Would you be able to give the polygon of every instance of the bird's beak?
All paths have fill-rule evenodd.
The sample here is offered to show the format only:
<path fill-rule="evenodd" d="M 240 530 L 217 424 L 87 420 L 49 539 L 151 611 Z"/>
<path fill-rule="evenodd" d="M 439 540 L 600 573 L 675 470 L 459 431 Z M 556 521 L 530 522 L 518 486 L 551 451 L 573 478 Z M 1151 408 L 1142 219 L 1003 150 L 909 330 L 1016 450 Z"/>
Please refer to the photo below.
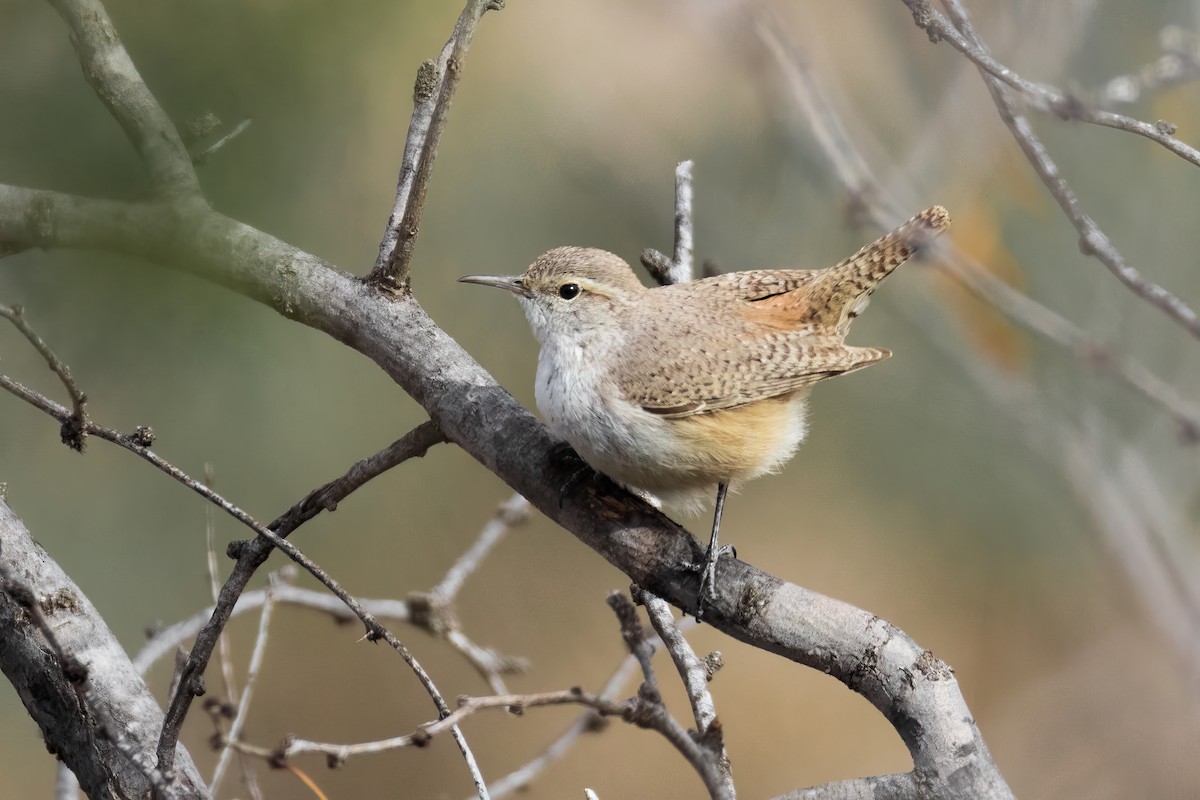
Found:
<path fill-rule="evenodd" d="M 527 298 L 533 295 L 524 284 L 520 276 L 505 276 L 471 275 L 458 278 L 459 282 L 479 284 L 504 289 L 516 295 Z"/>

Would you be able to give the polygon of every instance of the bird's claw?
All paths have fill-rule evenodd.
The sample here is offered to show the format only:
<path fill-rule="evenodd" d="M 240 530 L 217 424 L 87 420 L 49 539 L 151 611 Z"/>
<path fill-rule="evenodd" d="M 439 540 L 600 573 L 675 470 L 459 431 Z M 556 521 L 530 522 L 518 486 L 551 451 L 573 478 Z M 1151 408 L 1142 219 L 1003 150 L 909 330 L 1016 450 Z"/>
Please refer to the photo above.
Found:
<path fill-rule="evenodd" d="M 697 621 L 702 621 L 706 604 L 715 602 L 718 596 L 716 586 L 717 577 L 716 572 L 717 561 L 723 556 L 729 555 L 736 558 L 736 548 L 731 545 L 724 545 L 717 548 L 707 550 L 704 561 L 699 563 L 690 561 L 683 563 L 684 569 L 701 574 L 701 581 L 697 599 L 697 606 L 694 616 Z"/>

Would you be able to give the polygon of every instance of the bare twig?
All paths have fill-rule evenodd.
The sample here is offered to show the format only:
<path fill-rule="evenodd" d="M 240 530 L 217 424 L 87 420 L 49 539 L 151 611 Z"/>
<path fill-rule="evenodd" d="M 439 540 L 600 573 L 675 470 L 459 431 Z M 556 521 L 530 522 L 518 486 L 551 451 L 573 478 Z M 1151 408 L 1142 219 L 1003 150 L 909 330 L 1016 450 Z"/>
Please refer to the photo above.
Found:
<path fill-rule="evenodd" d="M 500 506 L 482 530 L 473 546 L 459 558 L 439 583 L 430 592 L 445 601 L 453 600 L 465 582 L 491 550 L 512 528 L 524 524 L 529 519 L 530 506 L 527 500 L 519 494 L 514 494 Z"/>
<path fill-rule="evenodd" d="M 722 727 L 716 713 L 714 702 L 707 686 L 712 674 L 706 663 L 697 657 L 676 623 L 670 607 L 667 603 L 646 590 L 634 589 L 634 599 L 645 606 L 652 626 L 658 634 L 676 667 L 685 688 L 697 726 L 698 742 L 710 752 L 711 757 L 723 779 L 723 792 L 732 798 L 735 794 L 730 762 L 725 748 Z"/>
<path fill-rule="evenodd" d="M 413 92 L 414 109 L 409 128 L 397 187 L 395 203 L 386 228 L 375 265 L 367 279 L 371 284 L 393 291 L 406 291 L 409 283 L 409 268 L 423 210 L 428 181 L 448 112 L 476 26 L 487 11 L 503 9 L 504 0 L 469 0 L 436 62 L 427 60 L 419 68 Z"/>
<path fill-rule="evenodd" d="M 694 273 L 693 245 L 693 189 L 692 178 L 693 162 L 688 159 L 677 164 L 675 175 L 676 181 L 676 199 L 674 227 L 675 231 L 672 278 L 674 283 L 682 283 L 690 281 Z"/>
<path fill-rule="evenodd" d="M 54 352 L 35 330 L 25 320 L 23 308 L 17 304 L 10 307 L 0 306 L 0 315 L 9 320 L 36 349 L 63 384 L 71 399 L 73 412 L 69 419 L 62 421 L 61 435 L 62 442 L 78 452 L 83 452 L 86 445 L 87 427 L 89 422 L 86 406 L 87 399 L 72 376 L 69 368 Z"/>
<path fill-rule="evenodd" d="M 1078 98 L 1046 85 L 1027 80 L 1008 67 L 996 61 L 979 38 L 959 24 L 958 11 L 945 2 L 947 10 L 954 19 L 954 24 L 929 4 L 929 0 L 902 0 L 912 13 L 916 24 L 927 33 L 933 42 L 945 40 L 975 64 L 982 73 L 1022 93 L 1034 107 L 1068 120 L 1083 122 L 1130 132 L 1151 140 L 1196 166 L 1200 166 L 1200 151 L 1174 137 L 1174 126 L 1160 122 L 1152 124 L 1112 112 L 1088 107 Z"/>
<path fill-rule="evenodd" d="M 209 503 L 204 505 L 205 519 L 206 565 L 212 601 L 216 602 L 219 595 L 218 565 L 215 544 L 215 510 L 213 504 Z M 224 694 L 230 704 L 239 705 L 239 694 L 232 663 L 231 645 L 228 637 L 222 637 L 219 644 L 218 657 L 220 672 L 224 688 Z M 239 766 L 242 771 L 244 780 L 252 797 L 256 800 L 261 800 L 248 760 L 238 753 Z M 204 475 L 205 485 L 212 489 L 214 479 L 214 471 L 211 463 L 206 462 L 204 466 Z M 210 780 L 210 791 L 217 794 L 218 773 L 214 773 L 214 778 Z M 186 653 L 181 649 L 183 656 L 179 661 L 175 677 L 177 678 L 186 659 Z M 226 752 L 222 752 L 218 767 L 223 771 L 227 756 Z M 168 696 L 175 691 L 178 681 L 173 681 Z"/>
<path fill-rule="evenodd" d="M 192 162 L 196 165 L 203 165 L 209 158 L 245 132 L 252 124 L 252 118 L 245 118 L 226 134 L 222 136 L 208 146 L 191 156 Z"/>
<path fill-rule="evenodd" d="M 1194 34 L 1172 24 L 1162 29 L 1159 35 L 1159 43 L 1163 53 L 1156 60 L 1133 73 L 1114 77 L 1105 83 L 1094 95 L 1094 100 L 1102 106 L 1133 103 L 1137 101 L 1144 95 L 1200 79 L 1200 42 Z"/>
<path fill-rule="evenodd" d="M 1056 344 L 1082 360 L 1090 368 L 1111 373 L 1136 392 L 1166 410 L 1176 421 L 1182 441 L 1195 441 L 1200 435 L 1200 409 L 1180 395 L 1176 389 L 1136 360 L 1115 351 L 1055 311 L 1008 285 L 980 264 L 956 249 L 952 240 L 943 240 L 929 250 L 929 257 L 952 278 L 1021 327 Z M 859 220 L 866 220 L 879 229 L 892 229 L 905 218 L 895 202 L 886 197 L 871 169 L 850 136 L 834 106 L 825 95 L 804 58 L 794 45 L 786 41 L 777 21 L 764 13 L 756 16 L 756 31 L 778 64 L 828 163 L 852 197 Z"/>
<path fill-rule="evenodd" d="M 704 736 L 718 719 L 711 694 L 708 689 L 709 674 L 704 662 L 697 657 L 679 628 L 668 604 L 648 591 L 637 589 L 634 594 L 634 599 L 645 606 L 652 626 L 662 641 L 676 666 L 692 707 L 698 733 Z"/>
<path fill-rule="evenodd" d="M 271 529 L 286 535 L 324 510 L 334 511 L 342 500 L 374 478 L 410 459 L 423 457 L 430 448 L 448 440 L 435 422 L 427 420 L 382 450 L 355 463 L 342 476 L 311 491 L 271 524 Z"/>
<path fill-rule="evenodd" d="M 639 621 L 636 607 L 626 594 L 614 591 L 609 594 L 607 601 L 619 620 L 621 634 L 626 645 L 641 667 L 644 679 L 638 691 L 633 708 L 626 720 L 657 731 L 666 738 L 689 763 L 703 781 L 711 797 L 732 800 L 736 796 L 727 762 L 722 761 L 723 745 L 715 750 L 711 749 L 708 741 L 694 739 L 668 712 L 663 701 L 652 666 L 652 658 L 656 645 Z"/>
<path fill-rule="evenodd" d="M 147 167 L 154 192 L 159 197 L 177 199 L 184 197 L 201 199 L 199 183 L 190 158 L 176 127 L 145 84 L 125 49 L 102 3 L 98 0 L 49 0 L 71 29 L 71 39 L 86 78 L 96 94 L 123 129 Z"/>
<path fill-rule="evenodd" d="M 1165 132 L 1170 126 L 1152 125 L 1108 112 L 1089 110 L 1047 88 L 1027 81 L 991 59 L 984 45 L 971 27 L 969 17 L 959 0 L 944 0 L 958 30 L 925 0 L 903 0 L 911 9 L 918 25 L 935 37 L 944 38 L 977 64 L 1001 117 L 1036 172 L 1079 233 L 1081 251 L 1099 260 L 1133 293 L 1161 311 L 1195 337 L 1200 339 L 1200 317 L 1195 310 L 1163 287 L 1147 279 L 1125 259 L 1091 217 L 1084 212 L 1076 196 L 1061 174 L 1027 119 L 1020 111 L 1010 91 L 1009 85 L 1033 97 L 1041 97 L 1070 118 L 1128 130 L 1158 141 L 1196 165 L 1200 165 L 1200 152 L 1180 142 Z"/>
<path fill-rule="evenodd" d="M 140 456 L 220 507 L 257 533 L 260 541 L 280 550 L 316 578 L 348 606 L 363 623 L 369 639 L 386 641 L 408 664 L 442 713 L 449 711 L 432 680 L 407 648 L 322 569 L 282 536 L 343 497 L 385 469 L 425 450 L 442 437 L 435 427 L 427 423 L 384 451 L 355 465 L 345 476 L 311 493 L 280 519 L 275 531 L 262 526 L 245 512 L 149 450 L 145 428 L 128 436 L 89 422 L 86 427 L 89 432 L 120 445 Z M 236 569 L 222 590 L 213 619 L 221 621 L 212 627 L 212 643 L 199 652 L 204 662 L 195 657 L 201 641 L 199 637 L 184 669 L 178 689 L 173 694 L 165 719 L 158 750 L 160 770 L 165 773 L 171 770 L 180 730 L 192 698 L 203 692 L 201 681 L 204 668 L 236 598 L 258 564 L 243 575 Z M 67 409 L 21 385 L 5 375 L 0 375 L 0 386 L 61 420 L 70 414 Z M 454 736 L 467 762 L 482 798 L 486 796 L 486 789 L 466 741 L 456 729 Z M 292 527 L 282 534 L 275 532 L 284 528 L 280 520 L 291 521 Z M 314 505 L 309 501 L 318 496 L 323 505 Z M 240 553 L 251 550 L 250 546 L 235 548 Z M 266 546 L 261 559 L 270 551 Z"/>
<path fill-rule="evenodd" d="M 254 646 L 247 671 L 244 691 L 236 702 L 237 710 L 229 729 L 228 738 L 235 741 L 240 738 L 252 697 L 254 686 L 260 671 L 267 644 L 270 623 L 276 600 L 272 587 L 267 592 L 262 608 Z M 209 789 L 215 796 L 218 792 L 232 751 L 227 748 L 222 751 L 209 784 Z"/>
<path fill-rule="evenodd" d="M 339 766 L 351 757 L 388 751 L 413 746 L 424 747 L 432 738 L 456 727 L 463 719 L 480 711 L 492 709 L 505 709 L 518 714 L 528 708 L 562 705 L 584 705 L 606 716 L 619 716 L 631 721 L 632 701 L 616 702 L 577 688 L 529 694 L 513 694 L 486 696 L 460 696 L 456 709 L 440 719 L 425 723 L 412 732 L 401 736 L 367 742 L 348 744 L 321 742 L 289 737 L 273 749 L 253 745 L 230 738 L 223 743 L 241 752 L 266 759 L 276 766 L 282 765 L 295 756 L 315 753 L 325 755 L 330 766 Z"/>
<path fill-rule="evenodd" d="M 180 621 L 155 632 L 131 661 L 139 674 L 145 674 L 151 666 L 186 641 L 199 633 L 215 611 L 215 606 L 210 606 Z M 271 588 L 277 603 L 315 610 L 328 615 L 339 621 L 348 621 L 355 618 L 348 608 L 336 598 L 327 593 L 284 584 Z M 375 616 L 400 621 L 409 621 L 408 604 L 399 600 L 379 600 L 359 598 L 359 602 Z M 246 591 L 240 595 L 229 617 L 236 617 L 262 607 L 267 600 L 268 589 Z"/>
<path fill-rule="evenodd" d="M 524 789 L 547 767 L 565 755 L 582 735 L 596 730 L 600 719 L 593 710 L 584 713 L 574 722 L 539 755 L 521 767 L 491 784 L 490 789 L 494 800 L 500 800 L 512 793 Z M 621 688 L 638 670 L 638 660 L 631 653 L 621 661 L 597 695 L 603 699 L 610 700 L 616 697 Z M 684 624 L 696 625 L 693 619 L 685 619 Z"/>
<path fill-rule="evenodd" d="M 655 249 L 647 248 L 641 255 L 641 262 L 655 281 L 662 285 L 689 282 L 694 275 L 694 262 L 692 160 L 684 160 L 676 166 L 676 186 L 673 257 L 668 257 Z"/>
<path fill-rule="evenodd" d="M 215 543 L 215 522 L 214 507 L 211 503 L 204 506 L 205 516 L 206 569 L 208 575 L 211 600 L 216 603 L 220 592 L 219 571 Z M 225 694 L 230 703 L 237 704 L 239 697 L 232 663 L 231 646 L 227 637 L 223 637 L 218 647 L 218 658 Z M 214 480 L 213 464 L 206 462 L 204 466 L 204 480 L 207 487 L 212 488 Z"/>

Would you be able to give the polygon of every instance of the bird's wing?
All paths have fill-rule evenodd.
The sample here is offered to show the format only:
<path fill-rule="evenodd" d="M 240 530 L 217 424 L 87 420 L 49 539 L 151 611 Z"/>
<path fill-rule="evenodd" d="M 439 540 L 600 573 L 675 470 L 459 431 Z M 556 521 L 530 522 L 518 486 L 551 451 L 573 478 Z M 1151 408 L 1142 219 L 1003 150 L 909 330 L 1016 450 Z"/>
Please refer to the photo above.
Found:
<path fill-rule="evenodd" d="M 632 328 L 637 332 L 624 350 L 615 376 L 624 398 L 655 414 L 674 417 L 720 410 L 793 393 L 828 377 L 854 371 L 889 357 L 888 350 L 846 346 L 842 338 L 878 282 L 950 224 L 946 210 L 933 206 L 830 269 L 818 270 L 766 270 L 732 273 L 684 285 L 658 288 L 648 292 Z"/>
<path fill-rule="evenodd" d="M 645 342 L 626 351 L 617 370 L 617 382 L 623 397 L 653 414 L 676 417 L 726 409 L 796 392 L 826 378 L 856 370 L 889 357 L 889 350 L 846 346 L 839 338 L 804 335 L 752 325 L 731 334 L 726 328 L 720 336 L 691 325 L 669 331 L 669 341 Z"/>

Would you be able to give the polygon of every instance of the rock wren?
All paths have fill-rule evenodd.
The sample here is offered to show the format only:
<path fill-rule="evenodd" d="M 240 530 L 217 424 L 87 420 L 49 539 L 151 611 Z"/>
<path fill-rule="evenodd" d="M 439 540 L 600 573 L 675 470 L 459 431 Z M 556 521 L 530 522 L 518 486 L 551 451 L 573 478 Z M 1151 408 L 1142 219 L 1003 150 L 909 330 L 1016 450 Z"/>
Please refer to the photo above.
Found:
<path fill-rule="evenodd" d="M 542 255 L 521 276 L 466 276 L 459 280 L 507 289 L 517 297 L 540 344 L 535 399 L 551 430 L 569 443 L 590 466 L 628 488 L 692 511 L 716 492 L 716 506 L 697 607 L 714 598 L 719 526 L 727 488 L 782 467 L 806 435 L 805 406 L 810 387 L 819 381 L 868 366 L 891 356 L 888 350 L 844 345 L 850 322 L 862 312 L 877 284 L 950 223 L 947 211 L 936 205 L 833 267 L 820 270 L 764 270 L 730 273 L 691 282 L 652 288 L 644 287 L 626 262 L 609 251 L 561 246 Z"/>

